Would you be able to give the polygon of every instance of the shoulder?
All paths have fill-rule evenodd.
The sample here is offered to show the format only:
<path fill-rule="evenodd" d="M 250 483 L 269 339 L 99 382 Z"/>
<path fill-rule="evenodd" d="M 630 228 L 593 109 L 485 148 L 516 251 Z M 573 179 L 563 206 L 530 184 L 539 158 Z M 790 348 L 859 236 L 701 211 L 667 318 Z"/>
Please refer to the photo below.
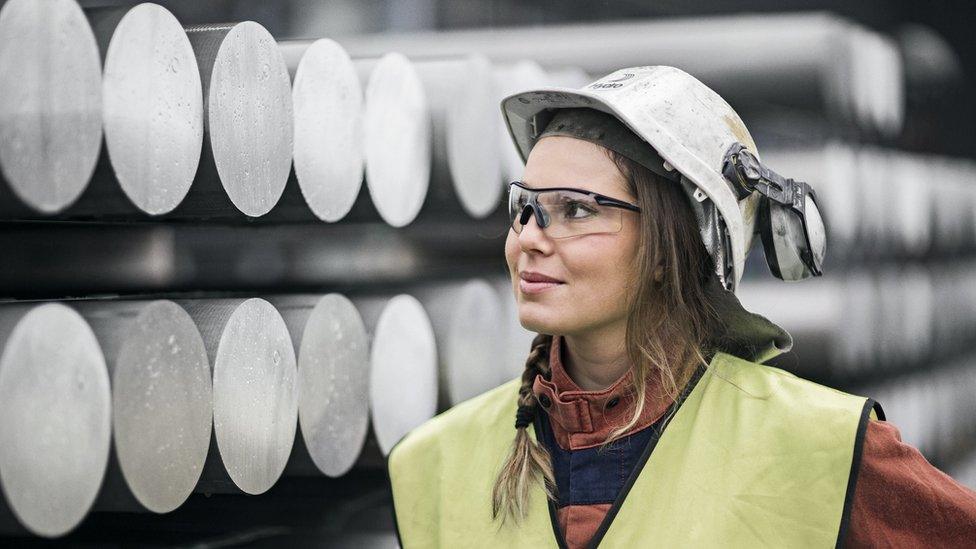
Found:
<path fill-rule="evenodd" d="M 894 424 L 884 421 L 871 421 L 865 434 L 864 451 L 856 484 L 848 543 L 857 546 L 883 543 L 890 546 L 961 546 L 970 544 L 976 533 L 976 492 L 962 485 L 928 462 L 917 448 L 902 441 L 898 428 Z"/>
<path fill-rule="evenodd" d="M 440 447 L 443 440 L 454 440 L 506 423 L 512 424 L 514 430 L 515 414 L 521 378 L 519 377 L 456 405 L 428 420 L 405 435 L 390 452 L 390 462 L 420 452 L 428 452 Z"/>
<path fill-rule="evenodd" d="M 843 393 L 838 390 L 806 379 L 786 370 L 773 366 L 748 360 L 725 352 L 717 352 L 714 357 L 709 367 L 724 379 L 731 378 L 738 381 L 747 381 L 756 389 L 764 388 L 771 389 L 779 385 L 798 386 L 817 391 L 821 390 L 838 393 Z"/>
<path fill-rule="evenodd" d="M 874 401 L 865 397 L 853 394 L 800 377 L 793 373 L 780 368 L 747 360 L 736 356 L 720 352 L 716 354 L 709 367 L 715 375 L 718 387 L 730 387 L 736 390 L 731 393 L 744 397 L 780 404 L 782 408 L 801 414 L 818 410 L 845 411 L 856 416 L 867 415 Z"/>

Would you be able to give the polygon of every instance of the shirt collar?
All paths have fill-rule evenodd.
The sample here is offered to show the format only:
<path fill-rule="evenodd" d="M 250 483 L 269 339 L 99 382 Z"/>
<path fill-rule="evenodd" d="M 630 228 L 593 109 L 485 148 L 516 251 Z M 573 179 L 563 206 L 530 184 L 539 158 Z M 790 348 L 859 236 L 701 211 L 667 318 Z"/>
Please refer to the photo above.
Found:
<path fill-rule="evenodd" d="M 606 389 L 590 391 L 581 389 L 572 379 L 564 368 L 561 355 L 563 344 L 562 336 L 554 336 L 549 351 L 550 380 L 538 374 L 533 384 L 533 393 L 550 418 L 557 442 L 563 449 L 582 449 L 602 444 L 612 430 L 627 422 L 633 412 L 635 401 L 632 391 L 633 368 L 632 367 Z M 671 400 L 662 396 L 661 385 L 658 376 L 652 374 L 647 381 L 647 401 L 638 423 L 625 434 L 629 434 L 649 426 L 662 416 Z"/>

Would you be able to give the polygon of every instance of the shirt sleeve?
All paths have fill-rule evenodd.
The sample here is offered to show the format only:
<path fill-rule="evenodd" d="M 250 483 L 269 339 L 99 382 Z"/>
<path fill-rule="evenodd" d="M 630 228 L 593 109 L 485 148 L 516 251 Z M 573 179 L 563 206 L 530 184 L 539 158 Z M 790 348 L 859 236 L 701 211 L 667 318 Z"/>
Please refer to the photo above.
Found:
<path fill-rule="evenodd" d="M 976 541 L 976 493 L 960 484 L 928 462 L 917 448 L 903 442 L 896 426 L 885 421 L 870 420 L 866 430 L 862 458 L 856 483 L 846 547 L 953 547 L 972 546 Z"/>

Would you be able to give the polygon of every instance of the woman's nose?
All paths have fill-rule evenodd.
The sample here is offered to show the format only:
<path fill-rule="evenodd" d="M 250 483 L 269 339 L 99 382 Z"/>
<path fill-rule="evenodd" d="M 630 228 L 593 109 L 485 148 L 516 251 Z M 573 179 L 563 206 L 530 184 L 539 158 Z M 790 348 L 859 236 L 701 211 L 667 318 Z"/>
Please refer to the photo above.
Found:
<path fill-rule="evenodd" d="M 519 240 L 522 250 L 537 249 L 541 246 L 545 247 L 549 240 L 543 229 L 539 225 L 537 221 L 537 216 L 535 211 L 529 208 L 531 213 L 523 223 L 522 228 L 519 234 Z"/>

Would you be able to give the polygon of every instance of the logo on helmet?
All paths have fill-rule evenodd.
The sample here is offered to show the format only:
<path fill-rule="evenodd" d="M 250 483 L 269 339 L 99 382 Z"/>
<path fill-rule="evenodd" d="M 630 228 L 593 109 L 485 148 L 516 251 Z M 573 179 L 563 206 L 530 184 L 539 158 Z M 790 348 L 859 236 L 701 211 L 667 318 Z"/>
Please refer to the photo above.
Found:
<path fill-rule="evenodd" d="M 620 88 L 630 83 L 625 81 L 633 79 L 636 75 L 635 73 L 624 73 L 616 78 L 606 78 L 589 85 L 588 88 L 595 89 L 611 89 Z"/>

